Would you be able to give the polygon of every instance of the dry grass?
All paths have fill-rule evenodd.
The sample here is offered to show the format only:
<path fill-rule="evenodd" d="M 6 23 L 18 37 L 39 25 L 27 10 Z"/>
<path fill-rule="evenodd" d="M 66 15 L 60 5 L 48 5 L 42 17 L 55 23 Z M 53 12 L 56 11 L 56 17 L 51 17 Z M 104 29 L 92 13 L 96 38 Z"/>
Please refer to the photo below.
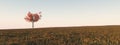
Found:
<path fill-rule="evenodd" d="M 0 33 L 0 45 L 119 45 L 120 43 L 120 26 L 93 26 L 89 27 L 68 27 L 52 28 L 48 28 L 32 29 L 21 29 L 1 30 Z"/>

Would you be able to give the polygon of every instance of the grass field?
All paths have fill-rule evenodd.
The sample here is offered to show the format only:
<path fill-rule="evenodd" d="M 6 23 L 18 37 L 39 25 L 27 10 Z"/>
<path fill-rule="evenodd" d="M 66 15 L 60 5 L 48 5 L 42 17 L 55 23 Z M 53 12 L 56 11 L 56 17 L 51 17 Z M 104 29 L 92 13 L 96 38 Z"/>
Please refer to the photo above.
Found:
<path fill-rule="evenodd" d="M 84 27 L 64 27 L 48 28 L 44 28 L 28 29 L 4 29 L 2 30 L 1 28 L 0 33 L 0 45 L 120 45 L 120 26 L 88 26 Z"/>

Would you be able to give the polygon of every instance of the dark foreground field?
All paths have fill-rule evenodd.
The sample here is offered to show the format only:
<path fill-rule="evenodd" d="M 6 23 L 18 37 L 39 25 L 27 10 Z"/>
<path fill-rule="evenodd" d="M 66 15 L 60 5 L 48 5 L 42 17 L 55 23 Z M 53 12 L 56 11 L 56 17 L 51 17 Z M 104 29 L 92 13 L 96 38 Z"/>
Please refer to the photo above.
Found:
<path fill-rule="evenodd" d="M 120 45 L 120 26 L 90 26 L 88 27 L 68 27 L 52 28 L 45 28 L 29 29 L 15 29 L 1 30 L 0 33 L 0 45 Z"/>

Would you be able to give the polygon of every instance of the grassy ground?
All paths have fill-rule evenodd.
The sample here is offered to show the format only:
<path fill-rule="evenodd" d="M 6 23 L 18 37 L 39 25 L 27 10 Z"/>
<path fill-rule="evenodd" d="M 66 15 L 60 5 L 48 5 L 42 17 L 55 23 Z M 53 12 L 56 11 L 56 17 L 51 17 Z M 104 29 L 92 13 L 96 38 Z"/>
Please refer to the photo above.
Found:
<path fill-rule="evenodd" d="M 87 27 L 68 27 L 52 28 L 45 28 L 29 29 L 12 29 L 4 30 L 0 30 L 0 45 L 119 45 L 120 43 L 120 26 L 91 26 Z"/>

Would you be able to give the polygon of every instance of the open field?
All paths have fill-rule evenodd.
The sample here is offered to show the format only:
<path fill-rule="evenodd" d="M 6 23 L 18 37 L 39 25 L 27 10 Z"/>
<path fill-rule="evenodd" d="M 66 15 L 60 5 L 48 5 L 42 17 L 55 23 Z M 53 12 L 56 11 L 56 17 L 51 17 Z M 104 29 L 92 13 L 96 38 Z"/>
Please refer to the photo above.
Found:
<path fill-rule="evenodd" d="M 48 28 L 44 28 L 28 29 L 6 29 L 2 30 L 1 28 L 0 33 L 0 45 L 120 45 L 120 26 L 89 26 L 85 27 L 64 27 Z"/>

